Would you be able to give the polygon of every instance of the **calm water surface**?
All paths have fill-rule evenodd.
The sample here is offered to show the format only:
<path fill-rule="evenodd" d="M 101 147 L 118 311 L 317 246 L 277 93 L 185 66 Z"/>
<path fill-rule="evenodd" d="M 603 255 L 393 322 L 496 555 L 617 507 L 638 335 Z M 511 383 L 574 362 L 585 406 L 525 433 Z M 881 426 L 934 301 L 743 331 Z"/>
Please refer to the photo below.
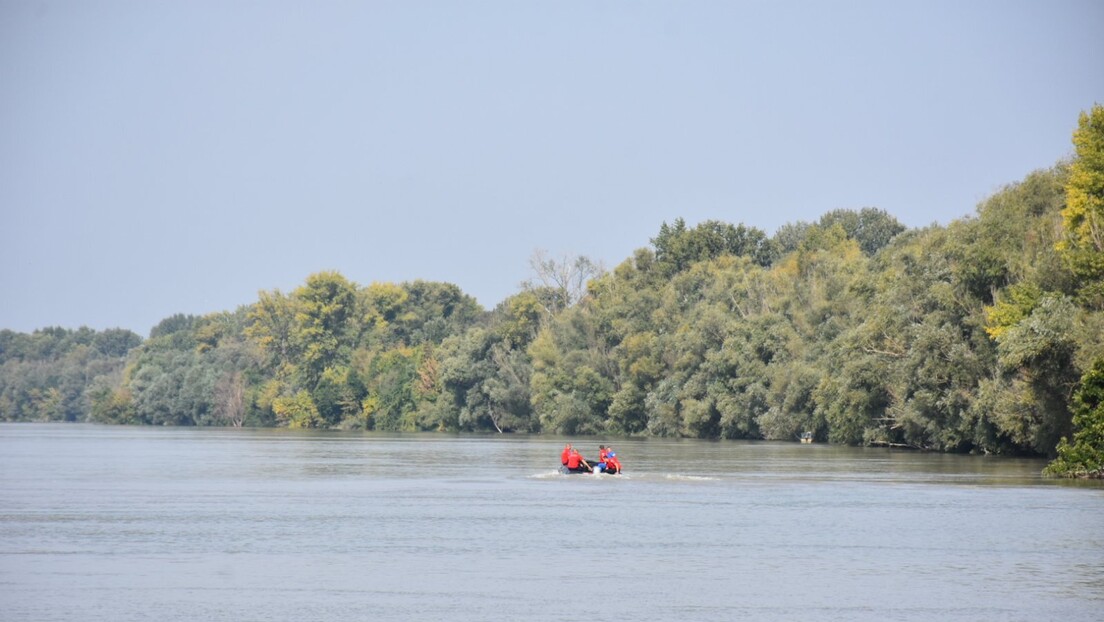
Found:
<path fill-rule="evenodd" d="M 33 424 L 0 424 L 0 619 L 11 621 L 100 620 L 322 621 L 405 620 L 557 620 L 600 617 L 621 620 L 1104 620 L 1104 486 L 1043 481 L 1038 474 L 1043 462 L 792 444 L 609 439 L 626 465 L 624 477 L 556 474 L 562 438 L 316 433 L 281 430 L 200 430 Z M 577 440 L 590 456 L 604 439 Z"/>

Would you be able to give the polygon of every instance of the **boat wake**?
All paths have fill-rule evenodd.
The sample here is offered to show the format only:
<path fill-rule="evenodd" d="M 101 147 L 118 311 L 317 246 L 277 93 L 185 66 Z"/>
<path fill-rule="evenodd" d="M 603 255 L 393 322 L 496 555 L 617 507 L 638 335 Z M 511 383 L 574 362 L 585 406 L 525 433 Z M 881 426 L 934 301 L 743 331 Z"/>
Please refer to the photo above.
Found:
<path fill-rule="evenodd" d="M 661 474 L 643 474 L 637 473 L 635 478 L 633 472 L 616 475 L 581 473 L 566 474 L 557 469 L 528 475 L 529 479 L 543 480 L 550 479 L 567 478 L 589 480 L 601 480 L 638 479 L 642 477 L 645 481 L 652 480 L 662 480 L 678 482 L 704 482 L 721 481 L 718 477 L 673 473 Z"/>
<path fill-rule="evenodd" d="M 632 476 L 624 473 L 611 475 L 599 473 L 597 474 L 585 472 L 577 473 L 565 473 L 559 470 L 554 470 L 533 474 L 528 476 L 529 479 L 546 479 L 567 478 L 589 480 L 589 479 L 602 480 L 632 479 Z"/>
<path fill-rule="evenodd" d="M 707 476 L 703 476 L 680 474 L 666 474 L 664 479 L 675 481 L 688 481 L 692 482 L 705 481 L 719 481 L 719 478 Z"/>

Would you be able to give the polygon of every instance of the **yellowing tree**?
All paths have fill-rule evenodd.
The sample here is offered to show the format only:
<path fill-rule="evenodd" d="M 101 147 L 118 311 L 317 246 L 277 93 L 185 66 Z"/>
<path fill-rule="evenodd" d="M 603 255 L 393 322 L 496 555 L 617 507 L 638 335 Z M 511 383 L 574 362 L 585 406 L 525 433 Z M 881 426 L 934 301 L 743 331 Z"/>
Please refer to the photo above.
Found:
<path fill-rule="evenodd" d="M 1090 112 L 1082 112 L 1079 119 L 1079 126 L 1073 135 L 1076 156 L 1071 166 L 1069 180 L 1067 184 L 1067 203 L 1062 213 L 1066 237 L 1057 245 L 1071 269 L 1083 282 L 1081 289 L 1082 298 L 1100 305 L 1104 300 L 1104 220 L 1104 106 L 1096 104 Z"/>
<path fill-rule="evenodd" d="M 320 427 L 322 421 L 317 408 L 308 392 L 303 389 L 293 395 L 281 397 L 274 400 L 272 408 L 277 417 L 278 422 L 291 428 L 313 428 Z"/>
<path fill-rule="evenodd" d="M 301 354 L 300 370 L 303 374 L 306 387 L 315 387 L 326 368 L 340 364 L 340 352 L 347 343 L 350 320 L 355 315 L 357 286 L 337 272 L 320 272 L 309 276 L 305 284 L 294 291 L 292 295 L 296 302 L 294 342 Z"/>

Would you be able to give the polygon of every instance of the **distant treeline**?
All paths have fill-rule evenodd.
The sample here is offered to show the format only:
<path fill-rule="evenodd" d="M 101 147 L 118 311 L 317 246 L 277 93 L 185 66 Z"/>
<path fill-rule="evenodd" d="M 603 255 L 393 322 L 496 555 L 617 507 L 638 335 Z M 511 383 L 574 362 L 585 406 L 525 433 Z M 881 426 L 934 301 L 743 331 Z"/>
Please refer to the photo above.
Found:
<path fill-rule="evenodd" d="M 387 430 L 483 431 L 678 436 L 713 439 L 795 439 L 809 431 L 819 441 L 963 452 L 1060 456 L 1053 472 L 1100 474 L 1104 438 L 1104 109 L 1097 105 L 1075 132 L 1076 157 L 1006 187 L 979 205 L 976 216 L 910 231 L 882 209 L 835 210 L 814 223 L 790 223 L 770 236 L 755 228 L 715 221 L 663 224 L 650 244 L 607 273 L 585 258 L 533 257 L 535 280 L 488 312 L 453 284 L 429 282 L 355 284 L 336 272 L 315 273 L 291 293 L 263 292 L 251 306 L 200 317 L 177 315 L 162 321 L 144 341 L 128 331 L 42 330 L 29 335 L 0 331 L 0 420 L 81 420 L 130 424 L 268 426 Z"/>

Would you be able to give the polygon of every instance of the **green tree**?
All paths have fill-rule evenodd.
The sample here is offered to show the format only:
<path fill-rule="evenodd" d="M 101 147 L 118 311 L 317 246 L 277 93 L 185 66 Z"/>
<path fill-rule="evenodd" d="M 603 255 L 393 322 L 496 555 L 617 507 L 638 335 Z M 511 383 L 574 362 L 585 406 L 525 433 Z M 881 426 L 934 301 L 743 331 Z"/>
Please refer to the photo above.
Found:
<path fill-rule="evenodd" d="M 1072 443 L 1063 436 L 1057 447 L 1057 458 L 1044 469 L 1044 474 L 1051 476 L 1104 478 L 1104 359 L 1098 359 L 1082 378 L 1073 399 L 1073 439 Z"/>
<path fill-rule="evenodd" d="M 401 331 L 399 326 L 403 321 L 410 295 L 408 291 L 399 284 L 375 282 L 359 291 L 358 296 L 362 315 L 361 320 L 363 334 L 360 339 L 366 345 L 383 348 L 398 345 L 401 340 L 398 336 Z"/>
<path fill-rule="evenodd" d="M 281 376 L 290 376 L 294 371 L 294 365 L 299 355 L 296 343 L 296 325 L 297 305 L 295 300 L 283 294 L 277 289 L 270 292 L 261 291 L 257 302 L 253 304 L 248 313 L 249 323 L 243 333 L 258 346 L 265 356 L 267 368 Z"/>
<path fill-rule="evenodd" d="M 23 334 L 0 330 L 0 420 L 71 421 L 84 421 L 91 417 L 94 398 L 101 393 L 91 393 L 90 387 L 117 380 L 125 364 L 125 356 L 142 341 L 132 332 L 119 329 L 98 332 L 85 327 L 75 330 L 53 327 Z"/>
<path fill-rule="evenodd" d="M 761 266 L 769 266 L 775 253 L 771 241 L 761 230 L 741 225 L 734 225 L 714 220 L 704 221 L 692 229 L 688 228 L 682 218 L 677 218 L 672 225 L 663 223 L 657 236 L 651 240 L 655 250 L 655 258 L 661 272 L 669 276 L 687 269 L 696 262 L 709 260 L 728 254 L 747 257 Z"/>
<path fill-rule="evenodd" d="M 97 423 L 130 424 L 144 423 L 137 419 L 131 394 L 126 388 L 113 389 L 108 385 L 90 387 L 93 404 L 89 420 Z"/>
<path fill-rule="evenodd" d="M 1044 293 L 1034 282 L 1020 282 L 1006 289 L 993 306 L 986 308 L 986 332 L 994 339 L 998 340 L 1010 329 L 1014 327 L 1033 312 L 1043 298 Z"/>
<path fill-rule="evenodd" d="M 321 425 L 328 427 L 336 427 L 344 422 L 346 427 L 357 427 L 352 423 L 360 417 L 362 409 L 362 400 L 367 396 L 367 390 L 361 381 L 359 375 L 349 367 L 339 366 L 326 368 L 323 372 L 311 395 L 318 410 Z"/>
<path fill-rule="evenodd" d="M 863 252 L 867 255 L 872 255 L 885 246 L 898 234 L 905 231 L 906 227 L 885 211 L 877 208 L 866 207 L 858 211 L 842 209 L 831 211 L 820 218 L 819 225 L 823 228 L 830 228 L 838 223 L 843 228 L 848 237 L 856 241 Z"/>
<path fill-rule="evenodd" d="M 817 225 L 802 221 L 791 223 L 786 223 L 779 228 L 771 239 L 776 261 L 784 256 L 797 250 L 803 240 L 810 230 Z"/>
<path fill-rule="evenodd" d="M 1069 297 L 1049 295 L 1043 297 L 1036 308 L 1025 318 L 1001 335 L 998 340 L 999 363 L 1011 382 L 1010 389 L 1022 404 L 1030 406 L 1018 416 L 1010 417 L 1008 412 L 995 412 L 999 427 L 1019 444 L 1030 447 L 1033 451 L 1044 454 L 1051 452 L 1061 437 L 1069 434 L 1071 416 L 1068 409 L 1068 399 L 1076 385 L 1078 374 L 1073 362 L 1077 346 L 1074 327 L 1075 308 Z"/>
<path fill-rule="evenodd" d="M 603 348 L 595 329 L 592 315 L 585 309 L 572 306 L 542 328 L 527 350 L 532 359 L 531 400 L 534 414 L 539 418 L 541 431 L 564 434 L 596 434 L 605 430 L 605 420 L 614 389 L 612 382 L 606 373 L 611 363 Z"/>
<path fill-rule="evenodd" d="M 415 348 L 401 347 L 372 355 L 365 371 L 360 373 L 366 380 L 368 404 L 375 408 L 368 414 L 371 429 L 390 431 L 413 431 L 417 429 L 416 413 L 418 408 L 416 385 L 418 379 L 419 353 Z"/>
<path fill-rule="evenodd" d="M 454 284 L 417 280 L 401 286 L 408 293 L 404 300 L 405 311 L 400 318 L 395 336 L 400 342 L 413 346 L 428 343 L 439 343 L 449 336 L 460 333 L 483 317 L 483 311 L 474 298 L 464 293 Z"/>
<path fill-rule="evenodd" d="M 524 350 L 536 335 L 540 327 L 543 315 L 543 307 L 537 295 L 531 291 L 523 291 L 504 300 L 495 311 L 495 319 L 496 329 L 509 347 Z"/>

